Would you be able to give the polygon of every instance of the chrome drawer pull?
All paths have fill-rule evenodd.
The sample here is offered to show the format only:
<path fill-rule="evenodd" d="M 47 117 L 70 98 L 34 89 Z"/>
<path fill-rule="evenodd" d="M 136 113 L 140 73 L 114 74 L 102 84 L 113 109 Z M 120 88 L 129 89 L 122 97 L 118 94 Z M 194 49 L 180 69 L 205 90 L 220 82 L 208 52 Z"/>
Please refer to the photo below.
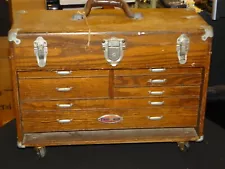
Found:
<path fill-rule="evenodd" d="M 146 117 L 150 120 L 160 120 L 164 117 L 162 116 L 156 116 L 154 117 L 148 116 Z"/>
<path fill-rule="evenodd" d="M 68 75 L 72 73 L 72 71 L 57 71 L 55 72 L 59 75 Z"/>
<path fill-rule="evenodd" d="M 66 88 L 56 88 L 57 91 L 62 92 L 67 92 L 73 89 L 71 88 L 73 87 L 70 87 Z"/>
<path fill-rule="evenodd" d="M 163 68 L 153 68 L 149 69 L 151 72 L 163 72 L 167 69 Z"/>
<path fill-rule="evenodd" d="M 57 107 L 62 108 L 69 108 L 73 106 L 72 102 L 71 104 L 57 104 Z"/>
<path fill-rule="evenodd" d="M 60 120 L 58 119 L 56 120 L 60 123 L 69 123 L 73 120 L 71 119 L 64 119 Z"/>
<path fill-rule="evenodd" d="M 163 105 L 164 103 L 164 101 L 160 102 L 153 102 L 149 101 L 148 103 L 155 106 Z"/>
<path fill-rule="evenodd" d="M 161 95 L 165 92 L 163 91 L 149 91 L 149 94 L 154 95 Z"/>
<path fill-rule="evenodd" d="M 165 83 L 166 81 L 166 79 L 155 79 L 153 80 L 151 79 L 147 82 L 152 83 Z"/>

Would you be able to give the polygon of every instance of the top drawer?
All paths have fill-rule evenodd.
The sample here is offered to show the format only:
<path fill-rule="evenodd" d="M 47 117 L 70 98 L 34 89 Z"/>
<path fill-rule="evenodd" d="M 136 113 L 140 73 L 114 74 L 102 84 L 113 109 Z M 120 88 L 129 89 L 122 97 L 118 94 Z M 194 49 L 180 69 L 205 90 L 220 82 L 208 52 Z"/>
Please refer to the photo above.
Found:
<path fill-rule="evenodd" d="M 45 100 L 64 99 L 68 99 L 73 98 L 77 99 L 84 98 L 82 99 L 93 98 L 108 98 L 109 88 L 108 90 L 109 82 L 108 71 L 77 71 L 73 72 L 65 71 L 57 71 L 59 72 L 51 71 L 41 72 L 36 71 L 36 72 L 18 72 L 19 81 L 19 85 L 20 99 L 24 101 L 29 100 Z"/>

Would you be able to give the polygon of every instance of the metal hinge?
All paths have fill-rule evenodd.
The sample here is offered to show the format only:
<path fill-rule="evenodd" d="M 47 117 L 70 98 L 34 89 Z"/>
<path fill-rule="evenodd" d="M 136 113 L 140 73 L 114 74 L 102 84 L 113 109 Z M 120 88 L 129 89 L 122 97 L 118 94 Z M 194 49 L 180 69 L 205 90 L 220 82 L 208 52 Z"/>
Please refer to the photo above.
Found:
<path fill-rule="evenodd" d="M 34 42 L 34 53 L 36 57 L 37 62 L 39 67 L 44 67 L 46 64 L 47 57 L 48 51 L 47 43 L 46 40 L 45 41 L 42 37 L 38 37 Z"/>
<path fill-rule="evenodd" d="M 185 64 L 187 61 L 187 56 L 189 49 L 190 40 L 186 34 L 182 34 L 178 37 L 177 42 L 176 49 L 179 63 L 181 64 Z"/>
<path fill-rule="evenodd" d="M 112 65 L 110 66 L 117 66 L 120 61 L 122 60 L 125 47 L 126 47 L 125 44 L 125 40 L 123 39 L 121 39 L 113 37 L 109 39 L 104 39 L 102 43 L 102 46 L 104 50 L 104 56 L 107 61 L 108 62 Z"/>

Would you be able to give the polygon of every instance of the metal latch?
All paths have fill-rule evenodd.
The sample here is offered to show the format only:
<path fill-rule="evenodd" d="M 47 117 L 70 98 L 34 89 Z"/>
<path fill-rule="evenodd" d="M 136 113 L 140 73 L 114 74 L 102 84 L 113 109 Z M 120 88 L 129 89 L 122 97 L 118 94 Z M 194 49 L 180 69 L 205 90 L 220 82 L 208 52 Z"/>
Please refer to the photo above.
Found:
<path fill-rule="evenodd" d="M 109 62 L 111 65 L 112 66 L 117 66 L 120 61 L 122 60 L 125 46 L 125 40 L 123 39 L 121 39 L 113 37 L 109 39 L 104 39 L 102 43 L 102 46 L 104 50 L 104 56 L 108 63 Z"/>
<path fill-rule="evenodd" d="M 180 64 L 185 64 L 187 61 L 187 55 L 189 50 L 189 46 L 190 40 L 186 34 L 182 34 L 178 37 L 177 42 L 177 44 L 176 49 L 178 57 L 178 60 Z"/>
<path fill-rule="evenodd" d="M 36 57 L 37 62 L 39 67 L 44 67 L 46 64 L 47 57 L 48 51 L 47 43 L 46 40 L 45 41 L 42 37 L 38 37 L 34 42 L 34 53 Z"/>

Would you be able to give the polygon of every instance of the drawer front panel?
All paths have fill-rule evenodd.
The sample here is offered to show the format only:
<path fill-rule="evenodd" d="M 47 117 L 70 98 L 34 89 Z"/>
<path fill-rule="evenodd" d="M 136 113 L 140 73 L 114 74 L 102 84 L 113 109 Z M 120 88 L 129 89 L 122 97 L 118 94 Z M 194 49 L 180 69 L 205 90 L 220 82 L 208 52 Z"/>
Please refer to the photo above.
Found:
<path fill-rule="evenodd" d="M 133 69 L 115 70 L 114 76 L 115 74 L 116 78 L 118 76 L 128 76 L 145 75 L 171 75 L 176 74 L 180 75 L 195 74 L 201 74 L 202 72 L 202 68 L 171 68 L 157 67 L 153 67 L 155 68 L 143 69 Z"/>
<path fill-rule="evenodd" d="M 19 81 L 20 99 L 23 100 L 48 100 L 57 99 L 78 98 L 108 98 L 108 86 L 109 82 L 108 78 L 64 78 L 60 79 L 20 79 Z"/>
<path fill-rule="evenodd" d="M 114 94 L 115 98 L 124 98 L 129 97 L 133 98 L 140 97 L 168 97 L 168 96 L 172 97 L 176 96 L 183 97 L 189 96 L 187 97 L 199 97 L 200 93 L 200 86 L 178 86 L 176 87 L 151 87 L 133 88 L 115 88 L 114 90 Z"/>
<path fill-rule="evenodd" d="M 51 112 L 24 112 L 23 114 L 22 121 L 24 132 L 45 132 L 56 131 L 83 130 L 106 129 L 143 128 L 166 127 L 195 127 L 197 123 L 197 109 L 191 109 L 179 108 L 175 109 L 167 108 L 152 108 L 148 109 L 133 109 L 127 110 L 120 109 L 116 110 L 80 111 Z"/>
<path fill-rule="evenodd" d="M 25 102 L 21 104 L 21 107 L 22 111 L 29 111 L 33 110 L 38 111 L 53 111 L 51 110 L 57 111 L 62 110 L 60 111 L 69 110 L 94 109 L 112 109 L 119 108 L 123 109 L 134 108 L 163 107 L 173 106 L 190 107 L 198 107 L 199 102 L 199 98 L 168 98 L 161 97 L 157 98 L 137 99 L 123 99 L 107 100 L 109 99 L 103 100 L 74 100 L 62 101 L 64 100 L 57 101 L 53 101 Z"/>
<path fill-rule="evenodd" d="M 190 74 L 188 75 L 155 75 L 137 76 L 121 76 L 115 77 L 115 87 L 137 87 L 156 86 L 170 86 L 189 85 L 200 85 L 201 83 L 201 74 Z"/>
<path fill-rule="evenodd" d="M 87 77 L 108 77 L 109 73 L 109 71 L 107 70 L 73 70 L 67 69 L 69 70 L 62 69 L 64 70 L 55 70 L 37 71 L 19 72 L 18 75 L 19 78 L 22 79 L 28 79 L 32 78 L 36 79 L 51 78 L 62 78 L 67 77 L 65 78 L 72 77 L 80 78 Z"/>

